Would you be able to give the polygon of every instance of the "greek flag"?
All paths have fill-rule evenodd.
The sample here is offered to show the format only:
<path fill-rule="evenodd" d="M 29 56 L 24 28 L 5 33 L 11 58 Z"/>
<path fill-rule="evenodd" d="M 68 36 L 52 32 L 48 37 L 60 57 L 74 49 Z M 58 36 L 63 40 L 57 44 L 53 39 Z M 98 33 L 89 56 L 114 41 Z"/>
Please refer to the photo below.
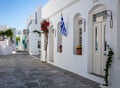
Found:
<path fill-rule="evenodd" d="M 60 24 L 61 28 L 60 32 L 65 36 L 67 36 L 67 32 L 65 26 L 62 14 L 61 15 L 61 26 Z"/>

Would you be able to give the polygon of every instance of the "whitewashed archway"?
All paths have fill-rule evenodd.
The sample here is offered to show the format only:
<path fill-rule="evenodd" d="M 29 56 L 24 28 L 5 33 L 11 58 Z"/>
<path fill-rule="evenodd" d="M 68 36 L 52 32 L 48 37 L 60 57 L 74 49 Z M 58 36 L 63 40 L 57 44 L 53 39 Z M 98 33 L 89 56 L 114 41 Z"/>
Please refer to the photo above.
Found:
<path fill-rule="evenodd" d="M 88 56 L 88 71 L 89 73 L 93 73 L 97 75 L 103 76 L 104 74 L 103 69 L 104 69 L 106 57 L 104 52 L 105 50 L 104 48 L 106 47 L 104 46 L 106 41 L 106 39 L 104 38 L 106 35 L 105 29 L 106 30 L 107 19 L 106 15 L 107 16 L 106 8 L 108 7 L 104 6 L 106 5 L 100 4 L 95 6 L 89 11 L 89 24 L 87 25 L 89 25 L 88 29 L 89 27 L 88 32 L 88 53 L 89 51 Z M 104 16 L 105 13 L 105 18 Z"/>
<path fill-rule="evenodd" d="M 76 46 L 81 46 L 82 48 L 82 29 L 83 31 L 82 24 L 82 17 L 80 13 L 78 13 L 74 16 L 73 21 L 73 53 L 76 54 Z"/>

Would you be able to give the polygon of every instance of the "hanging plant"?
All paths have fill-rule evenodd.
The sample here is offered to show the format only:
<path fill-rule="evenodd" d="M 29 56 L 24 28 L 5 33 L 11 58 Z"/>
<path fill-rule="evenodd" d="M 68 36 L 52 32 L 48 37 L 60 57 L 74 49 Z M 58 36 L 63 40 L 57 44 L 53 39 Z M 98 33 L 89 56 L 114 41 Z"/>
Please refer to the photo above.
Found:
<path fill-rule="evenodd" d="M 104 76 L 105 84 L 103 85 L 107 86 L 110 85 L 108 83 L 109 71 L 111 66 L 112 60 L 112 58 L 114 54 L 111 48 L 110 48 L 107 56 L 108 56 L 106 63 L 105 70 L 104 68 L 105 74 L 105 78 Z"/>

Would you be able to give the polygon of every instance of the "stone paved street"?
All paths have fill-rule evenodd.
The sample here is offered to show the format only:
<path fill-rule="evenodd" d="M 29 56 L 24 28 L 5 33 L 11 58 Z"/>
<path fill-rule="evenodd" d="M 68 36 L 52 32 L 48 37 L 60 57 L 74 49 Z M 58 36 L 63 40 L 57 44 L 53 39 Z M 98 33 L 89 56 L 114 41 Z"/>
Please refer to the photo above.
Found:
<path fill-rule="evenodd" d="M 45 63 L 39 62 L 41 61 L 37 59 L 32 56 L 25 54 L 15 54 L 17 55 L 12 55 L 0 56 L 0 88 L 98 88 L 99 84 L 95 82 L 91 81 L 87 79 L 72 73 L 53 66 Z"/>

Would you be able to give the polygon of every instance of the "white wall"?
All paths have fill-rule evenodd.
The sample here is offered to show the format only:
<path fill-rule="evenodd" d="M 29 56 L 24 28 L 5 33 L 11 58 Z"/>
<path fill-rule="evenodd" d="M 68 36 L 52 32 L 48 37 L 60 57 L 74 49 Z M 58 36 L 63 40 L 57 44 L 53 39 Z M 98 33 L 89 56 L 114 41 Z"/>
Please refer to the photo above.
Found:
<path fill-rule="evenodd" d="M 40 27 L 41 13 L 41 7 L 40 6 L 36 9 L 37 15 L 37 24 L 35 24 L 35 15 L 30 16 L 28 19 L 28 23 L 27 23 L 29 31 L 29 53 L 32 55 L 39 55 L 40 54 L 39 50 L 40 50 L 38 47 L 38 41 L 41 41 L 41 39 L 38 33 L 33 33 L 34 30 L 36 30 L 40 31 Z M 30 21 L 32 21 L 31 25 L 30 23 L 29 25 Z"/>
<path fill-rule="evenodd" d="M 53 64 L 60 67 L 68 70 L 73 72 L 91 79 L 100 83 L 104 83 L 104 81 L 102 78 L 95 76 L 92 75 L 88 73 L 88 62 L 90 58 L 91 54 L 89 49 L 92 48 L 89 46 L 93 46 L 90 44 L 92 44 L 90 40 L 89 40 L 92 35 L 91 34 L 91 30 L 89 27 L 89 13 L 91 9 L 95 6 L 99 4 L 105 4 L 108 10 L 111 10 L 113 14 L 113 19 L 114 23 L 113 26 L 115 27 L 111 28 L 109 26 L 109 17 L 108 20 L 108 24 L 107 26 L 109 34 L 108 42 L 113 49 L 113 50 L 115 54 L 113 59 L 118 59 L 116 58 L 117 56 L 118 48 L 119 46 L 117 44 L 117 41 L 120 43 L 120 41 L 116 39 L 118 38 L 117 33 L 120 33 L 120 32 L 116 32 L 117 30 L 117 0 L 116 1 L 110 0 L 98 0 L 98 2 L 94 3 L 93 4 L 92 0 L 74 0 L 77 2 L 73 2 L 73 0 L 67 1 L 69 0 L 60 0 L 56 1 L 52 0 L 47 3 L 45 7 L 42 8 L 42 17 L 44 18 L 48 18 L 49 16 L 50 21 L 52 21 L 53 26 L 54 24 L 54 28 L 57 32 L 57 25 L 60 20 L 61 15 L 61 11 L 62 12 L 64 19 L 64 21 L 66 25 L 68 36 L 66 37 L 63 36 L 63 40 L 62 42 L 63 47 L 63 51 L 62 53 L 58 53 L 57 50 L 57 37 L 54 37 L 55 40 L 54 45 L 54 63 L 51 64 Z M 83 53 L 82 51 L 83 55 L 82 56 L 76 55 L 73 54 L 73 17 L 78 13 L 80 13 L 81 14 L 84 19 L 85 17 L 86 23 L 86 32 L 83 32 Z M 44 50 L 42 49 L 43 50 L 42 55 L 42 60 L 44 60 Z M 42 40 L 44 40 L 43 36 L 42 35 Z M 44 47 L 43 43 L 42 42 L 42 47 Z M 114 79 L 115 81 L 114 83 L 118 80 Z M 116 62 L 113 62 L 113 65 L 115 65 L 114 63 Z M 119 87 L 115 87 L 113 88 L 117 88 Z M 116 45 L 117 45 L 118 46 L 118 47 L 117 48 Z M 50 63 L 52 62 L 47 61 Z M 116 77 L 119 75 L 117 74 L 118 75 L 114 77 Z M 49 59 L 49 58 L 50 57 L 46 58 Z M 119 64 L 119 63 L 115 63 L 117 64 Z M 115 68 L 118 69 L 120 68 Z M 119 85 L 118 82 L 117 84 Z M 119 26 L 118 28 L 120 28 Z M 61 5 L 63 6 L 60 6 Z M 118 81 L 119 83 L 119 80 Z"/>
<path fill-rule="evenodd" d="M 37 33 L 33 33 L 33 31 L 39 29 L 38 25 L 32 24 L 29 26 L 29 51 L 30 55 L 39 55 L 38 42 L 39 40 L 40 42 L 40 38 L 38 34 Z"/>
<path fill-rule="evenodd" d="M 114 24 L 114 26 L 115 24 L 117 28 L 113 29 L 116 30 L 115 35 L 118 37 L 113 39 L 117 41 L 117 43 L 115 43 L 115 51 L 116 49 L 114 60 L 113 70 L 112 77 L 112 81 L 113 83 L 112 88 L 120 88 L 120 67 L 119 69 L 120 65 L 120 38 L 119 40 L 120 36 L 120 19 L 119 21 L 120 17 L 120 9 L 119 11 L 120 7 L 120 1 L 115 5 L 118 6 L 116 10 L 113 11 L 117 12 L 117 15 L 114 19 L 116 20 Z M 112 8 L 114 8 L 113 6 Z"/>
<path fill-rule="evenodd" d="M 52 0 L 48 2 L 42 9 L 42 18 L 47 18 L 54 14 L 56 14 L 56 12 L 61 12 L 62 9 L 67 8 L 65 7 L 76 1 L 80 1 L 78 0 L 68 0 L 70 1 L 66 0 L 56 0 L 58 1 L 54 0 Z M 48 9 L 49 9 L 49 11 L 44 11 Z"/>

